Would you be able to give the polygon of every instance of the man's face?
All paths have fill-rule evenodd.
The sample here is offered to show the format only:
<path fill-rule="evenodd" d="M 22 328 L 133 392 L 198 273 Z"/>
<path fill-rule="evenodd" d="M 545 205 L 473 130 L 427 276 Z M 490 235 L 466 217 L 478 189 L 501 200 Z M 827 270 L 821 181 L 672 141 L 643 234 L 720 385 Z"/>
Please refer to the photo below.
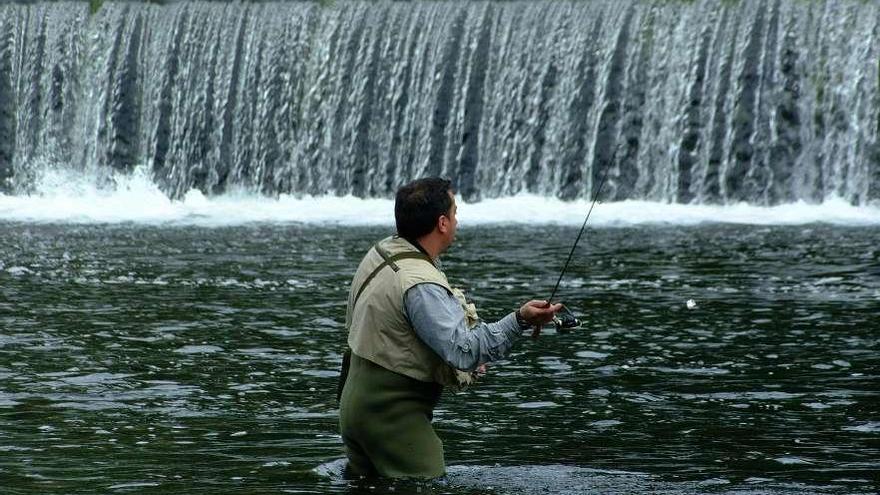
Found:
<path fill-rule="evenodd" d="M 457 229 L 457 206 L 454 195 L 450 191 L 449 193 L 452 203 L 448 214 L 440 217 L 440 230 L 444 237 L 445 248 L 447 248 L 453 243 Z"/>

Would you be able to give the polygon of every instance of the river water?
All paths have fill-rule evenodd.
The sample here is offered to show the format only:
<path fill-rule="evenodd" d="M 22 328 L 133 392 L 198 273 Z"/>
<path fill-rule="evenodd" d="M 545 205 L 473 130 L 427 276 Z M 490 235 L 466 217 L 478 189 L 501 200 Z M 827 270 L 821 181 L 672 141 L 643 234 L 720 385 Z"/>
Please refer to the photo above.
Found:
<path fill-rule="evenodd" d="M 3 493 L 410 493 L 870 493 L 878 488 L 880 423 L 878 368 L 880 364 L 880 227 L 811 224 L 784 226 L 705 224 L 608 226 L 588 231 L 559 293 L 585 324 L 565 336 L 546 329 L 539 339 L 525 338 L 470 391 L 445 394 L 434 422 L 445 445 L 449 476 L 429 484 L 347 482 L 340 477 L 342 451 L 334 393 L 344 342 L 344 305 L 351 276 L 362 254 L 391 227 L 265 222 L 222 227 L 130 223 L 43 223 L 4 220 L 0 225 L 0 480 Z M 457 242 L 442 260 L 452 283 L 465 287 L 485 319 L 499 318 L 527 298 L 548 296 L 577 227 L 545 225 L 468 225 L 464 219 Z"/>

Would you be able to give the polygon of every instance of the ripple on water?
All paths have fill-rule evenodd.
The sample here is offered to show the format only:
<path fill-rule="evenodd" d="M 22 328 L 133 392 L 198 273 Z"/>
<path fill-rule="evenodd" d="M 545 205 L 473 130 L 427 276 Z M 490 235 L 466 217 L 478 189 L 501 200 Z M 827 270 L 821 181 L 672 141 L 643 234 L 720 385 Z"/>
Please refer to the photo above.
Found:
<path fill-rule="evenodd" d="M 553 493 L 572 495 L 583 495 L 597 493 L 671 494 L 694 493 L 697 485 L 685 482 L 665 482 L 645 473 L 594 469 L 561 465 L 531 465 L 519 466 L 453 465 L 448 467 L 446 476 L 427 482 L 399 481 L 387 482 L 370 480 L 368 493 L 447 493 L 449 488 L 466 489 L 468 493 L 514 493 L 526 495 Z M 312 469 L 316 475 L 334 480 L 343 481 L 346 462 L 344 458 L 325 463 Z"/>
<path fill-rule="evenodd" d="M 611 428 L 624 423 L 618 420 L 612 419 L 608 420 L 601 420 L 589 423 L 592 426 L 598 428 Z"/>
<path fill-rule="evenodd" d="M 663 367 L 649 367 L 644 369 L 665 373 L 667 373 L 697 375 L 720 375 L 729 374 L 730 370 L 721 368 L 711 367 L 690 368 L 684 367 L 677 368 Z"/>
<path fill-rule="evenodd" d="M 301 373 L 304 375 L 317 377 L 324 378 L 334 378 L 340 376 L 340 372 L 336 370 L 305 370 Z"/>
<path fill-rule="evenodd" d="M 297 419 L 295 420 L 308 419 L 336 418 L 338 413 L 334 410 L 318 411 L 312 411 L 302 408 L 293 408 L 293 411 L 285 413 L 283 417 L 290 419 Z"/>
<path fill-rule="evenodd" d="M 131 376 L 131 374 L 115 373 L 102 373 L 94 373 L 85 375 L 61 377 L 60 380 L 71 385 L 78 385 L 82 386 L 115 383 Z"/>
<path fill-rule="evenodd" d="M 160 483 L 154 482 L 131 482 L 129 483 L 124 483 L 112 485 L 108 488 L 111 490 L 120 490 L 140 488 L 155 487 L 160 485 Z"/>
<path fill-rule="evenodd" d="M 521 403 L 516 405 L 517 408 L 528 409 L 550 408 L 560 406 L 556 403 L 551 401 L 538 401 L 534 402 L 529 402 Z"/>
<path fill-rule="evenodd" d="M 773 460 L 781 464 L 786 465 L 810 465 L 814 463 L 810 461 L 799 457 L 791 456 L 784 456 L 775 458 Z"/>
<path fill-rule="evenodd" d="M 11 445 L 0 445 L 0 452 L 27 452 L 35 450 L 30 447 L 26 447 Z"/>
<path fill-rule="evenodd" d="M 22 276 L 33 273 L 33 271 L 26 267 L 20 266 L 13 266 L 6 270 L 10 275 L 15 276 Z"/>
<path fill-rule="evenodd" d="M 52 407 L 59 409 L 66 409 L 82 411 L 101 411 L 117 409 L 129 409 L 132 407 L 120 402 L 97 400 L 89 400 L 85 401 L 76 401 L 60 402 L 53 405 Z"/>
<path fill-rule="evenodd" d="M 592 469 L 558 465 L 545 465 L 541 466 L 451 466 L 447 469 L 446 481 L 452 486 L 467 487 L 483 491 L 489 486 L 504 492 L 513 491 L 524 494 L 543 493 L 585 494 L 592 493 L 667 493 L 670 488 L 683 488 L 687 485 L 661 482 L 646 474 L 630 472 Z"/>
<path fill-rule="evenodd" d="M 558 375 L 567 373 L 571 371 L 571 366 L 554 357 L 549 357 L 543 356 L 539 358 L 539 362 L 542 368 L 549 371 L 554 372 Z"/>
<path fill-rule="evenodd" d="M 843 427 L 842 429 L 848 431 L 853 431 L 863 433 L 880 433 L 880 422 L 866 422 L 861 424 L 850 426 Z"/>
<path fill-rule="evenodd" d="M 604 359 L 610 355 L 606 353 L 597 352 L 593 351 L 579 351 L 574 354 L 578 357 L 588 359 Z"/>
<path fill-rule="evenodd" d="M 208 354 L 212 353 L 221 352 L 224 350 L 222 347 L 211 345 L 186 345 L 174 350 L 175 353 L 182 354 Z"/>
<path fill-rule="evenodd" d="M 802 398 L 805 394 L 797 393 L 792 393 L 776 391 L 751 391 L 749 392 L 721 392 L 701 394 L 680 394 L 681 398 L 692 400 L 693 399 L 707 399 L 730 400 L 784 400 Z"/>
<path fill-rule="evenodd" d="M 283 350 L 267 347 L 258 347 L 254 348 L 249 348 L 239 349 L 238 352 L 247 355 L 251 356 L 255 356 L 272 357 L 271 355 L 281 353 L 285 351 L 281 351 Z"/>
<path fill-rule="evenodd" d="M 259 331 L 269 335 L 280 337 L 294 337 L 302 335 L 302 331 L 287 329 L 280 328 L 276 329 L 264 329 Z"/>

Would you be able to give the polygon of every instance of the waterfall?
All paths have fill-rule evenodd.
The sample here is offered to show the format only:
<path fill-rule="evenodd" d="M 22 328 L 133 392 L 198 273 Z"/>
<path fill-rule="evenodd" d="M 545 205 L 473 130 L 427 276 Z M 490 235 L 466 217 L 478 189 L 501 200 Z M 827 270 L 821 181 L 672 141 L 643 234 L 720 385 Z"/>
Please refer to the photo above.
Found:
<path fill-rule="evenodd" d="M 109 183 L 114 174 L 144 166 L 167 196 L 177 199 L 193 188 L 210 195 L 241 189 L 277 194 L 390 197 L 399 185 L 422 175 L 448 176 L 466 199 L 498 198 L 525 192 L 564 199 L 590 198 L 604 169 L 611 167 L 602 199 L 698 204 L 819 202 L 835 196 L 858 206 L 880 201 L 880 4 L 855 0 L 744 0 L 736 2 L 558 1 L 519 2 L 337 2 L 327 5 L 306 2 L 248 3 L 180 2 L 166 5 L 108 2 L 92 16 L 85 1 L 0 5 L 0 191 L 27 195 L 41 169 L 67 168 Z"/>

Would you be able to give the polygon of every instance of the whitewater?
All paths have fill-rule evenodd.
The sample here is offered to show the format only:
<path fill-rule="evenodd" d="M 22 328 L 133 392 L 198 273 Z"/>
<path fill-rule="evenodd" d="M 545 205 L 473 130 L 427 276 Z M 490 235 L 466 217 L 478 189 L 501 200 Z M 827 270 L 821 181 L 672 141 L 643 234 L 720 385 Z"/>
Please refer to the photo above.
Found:
<path fill-rule="evenodd" d="M 28 194 L 0 195 L 0 221 L 36 223 L 101 224 L 133 223 L 151 225 L 187 225 L 207 227 L 221 227 L 261 223 L 368 226 L 373 225 L 393 225 L 393 199 L 372 198 L 364 199 L 348 195 L 301 196 L 284 194 L 270 197 L 242 189 L 210 197 L 193 188 L 180 200 L 171 199 L 154 183 L 145 167 L 138 167 L 131 173 L 116 173 L 107 180 L 99 180 L 80 171 L 45 170 L 36 178 L 34 189 Z M 828 197 L 820 204 L 810 204 L 803 201 L 768 207 L 740 203 L 725 205 L 693 205 L 635 200 L 605 203 L 600 201 L 590 218 L 592 227 L 621 227 L 652 224 L 689 225 L 720 223 L 752 225 L 801 225 L 819 223 L 847 226 L 880 226 L 880 205 L 854 206 L 839 197 Z M 467 203 L 459 197 L 459 220 L 463 226 L 514 224 L 580 226 L 589 205 L 589 200 L 564 201 L 528 193 Z"/>

